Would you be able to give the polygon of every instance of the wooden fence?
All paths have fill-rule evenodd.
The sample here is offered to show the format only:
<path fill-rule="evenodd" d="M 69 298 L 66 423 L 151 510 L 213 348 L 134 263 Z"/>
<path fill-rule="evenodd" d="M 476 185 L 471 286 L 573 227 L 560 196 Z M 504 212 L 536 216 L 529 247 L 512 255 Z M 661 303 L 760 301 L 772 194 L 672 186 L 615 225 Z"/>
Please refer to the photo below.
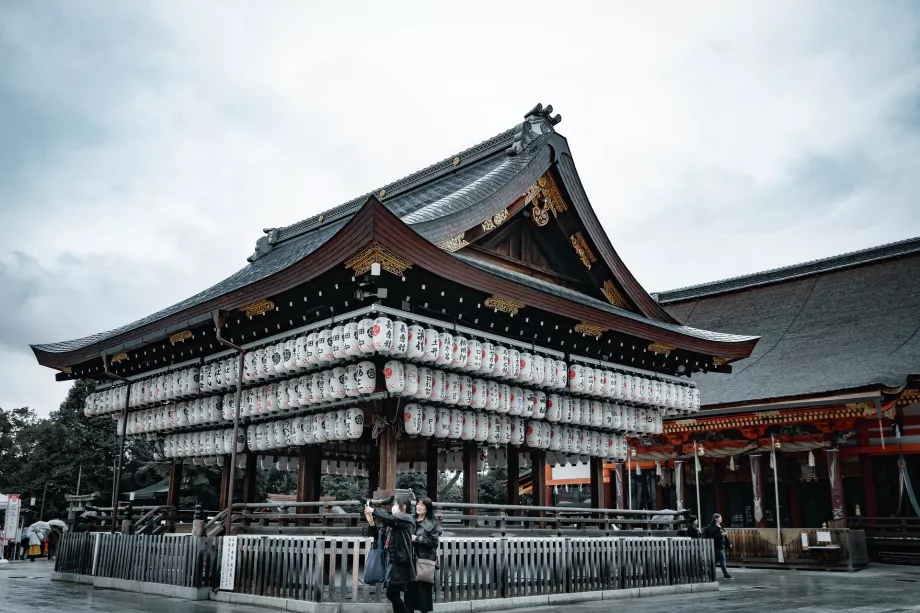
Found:
<path fill-rule="evenodd" d="M 214 586 L 217 575 L 218 541 L 215 537 L 201 537 L 158 535 L 128 535 L 99 533 L 95 552 L 96 558 L 93 576 L 136 581 L 157 583 L 196 588 Z"/>
<path fill-rule="evenodd" d="M 55 572 L 85 575 L 92 574 L 95 540 L 95 533 L 64 533 L 61 538 L 55 560 Z"/>
<path fill-rule="evenodd" d="M 237 536 L 233 570 L 222 569 L 222 537 L 162 536 L 107 534 L 65 534 L 58 557 L 56 570 L 120 579 L 194 587 L 218 587 L 221 572 L 232 572 L 233 592 L 253 595 L 316 602 L 384 602 L 384 588 L 364 584 L 364 565 L 373 540 L 365 537 L 339 536 Z M 433 590 L 437 603 L 708 582 L 712 580 L 713 552 L 711 541 L 680 538 L 626 537 L 442 537 L 439 552 L 439 565 Z"/>
<path fill-rule="evenodd" d="M 532 538 L 444 537 L 441 541 L 434 593 L 437 602 L 450 602 L 679 584 L 711 581 L 713 554 L 711 542 L 678 538 L 630 538 L 614 537 L 580 538 L 539 537 Z M 236 562 L 233 591 L 253 595 L 324 602 L 383 602 L 383 588 L 363 583 L 364 562 L 373 540 L 360 537 L 278 537 L 240 536 L 237 540 Z"/>

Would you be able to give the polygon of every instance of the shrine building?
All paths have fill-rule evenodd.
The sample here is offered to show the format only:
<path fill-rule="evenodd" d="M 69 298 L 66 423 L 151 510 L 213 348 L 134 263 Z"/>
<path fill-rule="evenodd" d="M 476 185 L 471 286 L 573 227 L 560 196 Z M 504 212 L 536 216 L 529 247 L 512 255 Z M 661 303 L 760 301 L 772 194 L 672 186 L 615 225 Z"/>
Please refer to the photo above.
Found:
<path fill-rule="evenodd" d="M 729 429 L 712 447 L 749 451 L 774 426 L 787 445 L 830 441 L 841 448 L 844 483 L 870 452 L 882 479 L 887 463 L 874 428 L 876 407 L 888 418 L 905 398 L 905 357 L 917 355 L 917 338 L 900 348 L 880 345 L 862 316 L 895 319 L 894 308 L 916 321 L 904 300 L 917 289 L 890 278 L 914 260 L 896 257 L 763 284 L 699 287 L 650 297 L 620 258 L 583 189 L 567 140 L 556 131 L 561 118 L 539 104 L 511 129 L 406 177 L 292 225 L 266 229 L 242 269 L 212 287 L 135 322 L 75 340 L 32 345 L 37 362 L 57 371 L 57 381 L 88 379 L 98 383 L 85 408 L 86 419 L 111 419 L 122 438 L 145 437 L 172 469 L 167 504 L 177 505 L 183 466 L 223 466 L 223 510 L 235 500 L 252 503 L 256 471 L 271 464 L 298 473 L 297 501 L 318 501 L 323 472 L 369 476 L 371 491 L 394 492 L 398 470 L 424 471 L 434 496 L 439 469 L 463 470 L 464 501 L 477 502 L 477 473 L 487 467 L 508 468 L 510 503 L 519 501 L 518 476 L 532 466 L 533 505 L 549 505 L 546 466 L 588 466 L 593 507 L 614 505 L 605 469 L 627 461 L 631 450 L 680 456 L 693 436 Z M 789 333 L 808 319 L 796 314 L 803 309 L 824 314 L 813 334 L 840 337 L 832 353 Z M 744 515 L 747 488 L 720 470 L 718 507 Z M 855 275 L 873 288 L 856 293 L 849 287 L 815 289 L 820 280 Z M 737 298 L 785 290 L 790 294 L 760 309 Z M 839 311 L 840 299 L 851 300 L 858 314 Z M 749 402 L 786 402 L 759 412 Z M 798 471 L 798 455 L 783 462 Z M 242 488 L 232 486 L 242 471 Z"/>

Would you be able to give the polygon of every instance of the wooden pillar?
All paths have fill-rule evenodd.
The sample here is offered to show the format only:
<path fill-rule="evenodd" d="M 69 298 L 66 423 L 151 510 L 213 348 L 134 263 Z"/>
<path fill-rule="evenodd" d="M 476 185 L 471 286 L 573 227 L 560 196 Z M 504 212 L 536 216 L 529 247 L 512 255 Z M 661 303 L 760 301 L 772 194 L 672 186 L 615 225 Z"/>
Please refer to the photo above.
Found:
<path fill-rule="evenodd" d="M 463 473 L 462 502 L 468 504 L 478 504 L 478 463 L 479 449 L 476 441 L 464 441 L 462 454 L 463 464 Z M 476 509 L 466 509 L 463 514 L 472 515 L 477 515 Z M 476 526 L 475 520 L 470 520 L 467 525 L 471 528 Z"/>
<path fill-rule="evenodd" d="M 878 517 L 878 506 L 875 479 L 875 473 L 871 455 L 867 454 L 859 454 L 861 479 L 863 485 L 865 508 L 861 509 L 861 514 L 866 517 Z"/>
<path fill-rule="evenodd" d="M 297 494 L 297 502 L 320 502 L 321 492 L 322 445 L 311 445 L 300 448 L 299 456 Z"/>
<path fill-rule="evenodd" d="M 724 479 L 725 463 L 719 460 L 713 460 L 713 485 L 715 501 L 715 512 L 719 513 L 724 518 L 726 518 L 726 511 L 724 485 Z M 707 519 L 706 522 L 701 516 L 699 519 L 701 526 L 709 523 Z"/>
<path fill-rule="evenodd" d="M 827 449 L 826 453 L 831 494 L 831 499 L 832 519 L 846 519 L 846 509 L 842 479 L 840 468 L 839 455 L 839 450 L 835 449 Z"/>
<path fill-rule="evenodd" d="M 627 507 L 626 492 L 626 478 L 624 470 L 624 465 L 621 461 L 615 464 L 616 509 L 624 509 Z"/>
<path fill-rule="evenodd" d="M 246 460 L 243 485 L 243 503 L 251 503 L 255 502 L 255 487 L 257 475 L 257 463 L 258 458 L 256 454 L 251 452 L 246 455 Z"/>
<path fill-rule="evenodd" d="M 754 511 L 755 527 L 761 528 L 766 527 L 763 496 L 764 484 L 762 461 L 762 456 L 758 454 L 749 456 L 750 462 L 752 478 L 752 484 L 754 504 Z"/>
<path fill-rule="evenodd" d="M 221 476 L 221 483 L 219 509 L 221 511 L 227 508 L 228 504 L 228 500 L 227 500 L 230 490 L 229 485 L 231 462 L 230 456 L 223 457 L 223 462 Z"/>
<path fill-rule="evenodd" d="M 541 449 L 530 451 L 532 466 L 531 470 L 532 478 L 532 493 L 534 506 L 546 506 L 547 502 L 546 495 L 546 490 L 545 451 Z"/>
<path fill-rule="evenodd" d="M 427 482 L 427 486 L 426 490 L 428 496 L 433 502 L 437 502 L 438 498 L 438 477 L 439 473 L 438 460 L 438 449 L 435 440 L 429 439 L 427 443 L 427 460 L 426 464 Z"/>
<path fill-rule="evenodd" d="M 397 441 L 394 430 L 388 426 L 379 435 L 378 441 L 379 451 L 379 473 L 378 491 L 383 495 L 389 495 L 395 493 L 396 488 L 397 466 Z"/>
<path fill-rule="evenodd" d="M 181 459 L 173 459 L 170 464 L 169 471 L 169 481 L 167 495 L 167 505 L 173 506 L 178 510 L 180 499 L 181 488 L 183 473 L 183 460 Z"/>
<path fill-rule="evenodd" d="M 507 448 L 507 474 L 508 506 L 515 506 L 520 505 L 520 455 L 517 447 L 509 445 Z M 517 511 L 512 509 L 509 514 L 516 515 Z"/>
<path fill-rule="evenodd" d="M 607 508 L 606 494 L 604 486 L 604 459 L 591 457 L 589 466 L 590 472 L 590 484 L 591 504 L 592 508 L 600 509 Z"/>
<path fill-rule="evenodd" d="M 789 506 L 791 527 L 795 528 L 804 527 L 804 519 L 801 501 L 801 480 L 797 477 L 800 473 L 799 460 L 793 455 L 789 460 L 787 464 L 787 471 L 788 477 L 786 480 L 788 491 Z"/>

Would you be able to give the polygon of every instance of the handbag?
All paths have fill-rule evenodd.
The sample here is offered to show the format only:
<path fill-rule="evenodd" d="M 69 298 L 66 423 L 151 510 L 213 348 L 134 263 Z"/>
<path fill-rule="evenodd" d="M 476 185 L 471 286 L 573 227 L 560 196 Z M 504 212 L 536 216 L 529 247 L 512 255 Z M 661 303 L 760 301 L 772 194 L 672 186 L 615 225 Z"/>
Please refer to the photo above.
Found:
<path fill-rule="evenodd" d="M 386 578 L 386 563 L 383 548 L 380 542 L 381 536 L 380 534 L 377 540 L 367 554 L 365 564 L 364 583 L 368 585 L 376 585 L 384 582 Z"/>
<path fill-rule="evenodd" d="M 434 584 L 435 580 L 436 561 L 420 558 L 416 558 L 416 580 L 419 582 Z"/>

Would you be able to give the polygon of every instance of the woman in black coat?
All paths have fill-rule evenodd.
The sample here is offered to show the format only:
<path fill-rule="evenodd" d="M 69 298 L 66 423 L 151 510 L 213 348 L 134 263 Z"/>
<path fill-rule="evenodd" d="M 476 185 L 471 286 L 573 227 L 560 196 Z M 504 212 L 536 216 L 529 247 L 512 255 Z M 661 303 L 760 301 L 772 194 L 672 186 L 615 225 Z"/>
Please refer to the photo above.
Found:
<path fill-rule="evenodd" d="M 384 548 L 388 561 L 388 571 L 386 595 L 392 604 L 393 613 L 412 613 L 403 600 L 403 594 L 415 580 L 416 575 L 412 541 L 416 526 L 412 516 L 407 513 L 409 501 L 405 496 L 398 496 L 390 512 L 365 506 L 365 515 L 372 528 L 372 536 L 377 537 L 375 523 L 382 523 L 384 532 Z"/>
<path fill-rule="evenodd" d="M 436 561 L 439 542 L 441 531 L 433 514 L 433 504 L 430 498 L 423 497 L 416 503 L 416 528 L 412 538 L 417 558 Z M 419 611 L 423 613 L 430 613 L 433 609 L 433 584 L 416 581 L 410 585 L 407 595 L 406 602 L 410 611 Z"/>

